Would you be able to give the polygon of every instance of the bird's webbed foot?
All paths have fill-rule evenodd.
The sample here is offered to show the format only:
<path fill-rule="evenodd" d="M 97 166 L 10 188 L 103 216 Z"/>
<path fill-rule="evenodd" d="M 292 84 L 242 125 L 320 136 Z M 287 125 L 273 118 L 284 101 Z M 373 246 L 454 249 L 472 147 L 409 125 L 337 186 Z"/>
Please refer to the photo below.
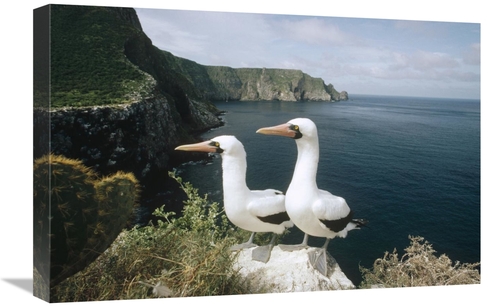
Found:
<path fill-rule="evenodd" d="M 326 249 L 322 248 L 315 248 L 308 252 L 309 263 L 310 262 L 314 269 L 315 269 L 323 275 L 327 277 L 328 269 L 326 255 Z"/>
<path fill-rule="evenodd" d="M 269 261 L 273 247 L 273 245 L 269 244 L 270 245 L 259 246 L 252 250 L 252 260 L 260 261 L 261 262 L 266 263 Z"/>

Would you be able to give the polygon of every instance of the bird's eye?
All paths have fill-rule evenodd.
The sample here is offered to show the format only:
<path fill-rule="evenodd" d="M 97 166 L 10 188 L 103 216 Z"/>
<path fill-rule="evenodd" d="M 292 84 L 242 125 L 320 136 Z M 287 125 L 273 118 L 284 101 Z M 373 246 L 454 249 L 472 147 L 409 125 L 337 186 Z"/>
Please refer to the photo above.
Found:
<path fill-rule="evenodd" d="M 220 143 L 215 141 L 211 141 L 209 145 L 215 147 L 216 147 L 215 152 L 219 153 L 223 153 L 225 151 L 221 148 L 220 147 Z"/>
<path fill-rule="evenodd" d="M 297 139 L 303 138 L 301 137 L 303 136 L 302 133 L 300 131 L 300 129 L 298 125 L 291 124 L 289 127 L 294 133 L 294 137 L 292 138 Z"/>

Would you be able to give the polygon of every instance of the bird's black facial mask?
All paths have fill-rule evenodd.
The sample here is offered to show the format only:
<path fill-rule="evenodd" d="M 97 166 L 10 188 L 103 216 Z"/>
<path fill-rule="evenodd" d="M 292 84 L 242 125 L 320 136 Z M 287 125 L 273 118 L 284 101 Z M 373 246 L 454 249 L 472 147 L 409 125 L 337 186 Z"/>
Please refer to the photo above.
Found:
<path fill-rule="evenodd" d="M 220 154 L 221 153 L 225 152 L 224 151 L 221 147 L 220 149 L 220 143 L 215 141 L 213 141 L 208 145 L 215 147 L 215 151 Z"/>
<path fill-rule="evenodd" d="M 290 124 L 289 129 L 295 133 L 295 137 L 294 135 L 293 139 L 299 139 L 303 136 L 298 125 Z"/>

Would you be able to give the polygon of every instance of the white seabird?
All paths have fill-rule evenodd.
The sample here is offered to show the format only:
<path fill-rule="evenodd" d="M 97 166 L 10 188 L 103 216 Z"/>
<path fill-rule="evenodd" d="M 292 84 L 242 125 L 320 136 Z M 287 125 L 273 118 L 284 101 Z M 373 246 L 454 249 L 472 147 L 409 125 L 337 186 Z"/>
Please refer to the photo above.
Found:
<path fill-rule="evenodd" d="M 252 259 L 266 263 L 269 259 L 277 234 L 282 234 L 286 228 L 294 227 L 285 209 L 285 197 L 282 192 L 274 189 L 258 190 L 250 190 L 246 183 L 246 172 L 247 168 L 246 153 L 243 145 L 235 136 L 219 136 L 210 140 L 194 144 L 178 146 L 175 150 L 208 152 L 219 153 L 222 158 L 222 165 L 223 199 L 225 212 L 229 220 L 235 225 L 252 233 L 248 242 L 236 245 L 230 249 L 234 251 L 257 246 L 252 243 L 256 232 L 273 232 L 273 236 L 270 243 L 266 246 L 262 246 L 255 248 L 252 252 Z"/>
<path fill-rule="evenodd" d="M 311 264 L 323 275 L 327 276 L 326 255 L 326 249 L 330 240 L 335 237 L 345 238 L 348 232 L 366 224 L 365 220 L 352 218 L 353 214 L 343 197 L 336 196 L 327 191 L 318 189 L 316 179 L 319 157 L 319 142 L 316 125 L 308 118 L 296 118 L 284 124 L 271 127 L 260 128 L 257 132 L 261 134 L 285 136 L 295 139 L 298 151 L 297 159 L 292 179 L 286 193 L 286 209 L 293 223 L 305 233 L 303 243 L 296 245 L 280 245 L 281 249 L 290 251 L 307 247 L 308 236 L 325 237 L 326 241 L 320 249 L 315 249 L 308 253 Z"/>

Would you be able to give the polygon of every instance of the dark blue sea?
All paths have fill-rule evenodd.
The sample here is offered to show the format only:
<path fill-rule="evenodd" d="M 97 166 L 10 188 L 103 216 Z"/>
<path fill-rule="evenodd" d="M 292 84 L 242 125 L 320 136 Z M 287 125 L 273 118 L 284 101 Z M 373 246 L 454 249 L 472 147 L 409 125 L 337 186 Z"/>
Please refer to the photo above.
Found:
<path fill-rule="evenodd" d="M 345 198 L 357 218 L 369 219 L 368 227 L 350 232 L 346 239 L 336 238 L 330 242 L 329 252 L 337 261 L 347 276 L 357 285 L 362 281 L 359 266 L 371 268 L 375 259 L 396 248 L 401 257 L 410 242 L 408 236 L 421 236 L 431 243 L 439 255 L 445 253 L 453 262 L 469 263 L 480 262 L 480 100 L 472 100 L 350 95 L 348 102 L 219 102 L 215 105 L 225 112 L 223 118 L 225 125 L 201 135 L 205 139 L 225 134 L 235 135 L 245 146 L 248 161 L 247 184 L 252 189 L 274 188 L 286 191 L 292 175 L 297 154 L 295 142 L 287 138 L 256 134 L 257 128 L 280 124 L 297 117 L 308 117 L 317 124 L 320 144 L 320 158 L 317 179 L 318 187 Z M 185 164 L 178 168 L 179 174 L 214 201 L 222 203 L 221 176 L 221 157 L 215 154 L 209 161 Z M 280 243 L 300 243 L 304 235 L 295 227 Z M 325 239 L 312 237 L 308 244 L 321 247 Z"/>

